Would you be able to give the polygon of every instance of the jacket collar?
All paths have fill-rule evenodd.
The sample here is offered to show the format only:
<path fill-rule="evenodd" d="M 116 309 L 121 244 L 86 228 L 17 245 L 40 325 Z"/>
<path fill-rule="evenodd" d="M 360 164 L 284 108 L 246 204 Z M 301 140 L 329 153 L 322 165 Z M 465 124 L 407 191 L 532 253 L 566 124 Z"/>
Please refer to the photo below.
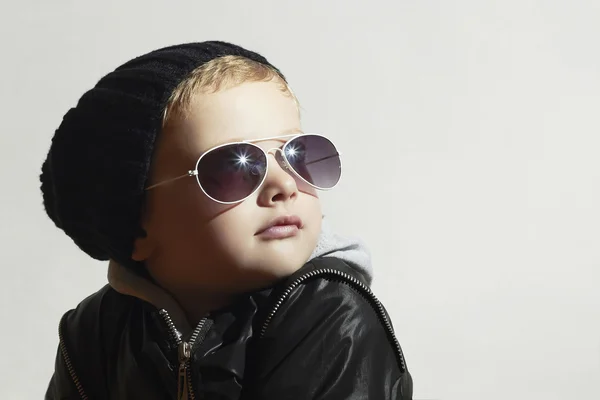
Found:
<path fill-rule="evenodd" d="M 191 326 L 182 308 L 179 304 L 168 292 L 149 280 L 124 267 L 112 259 L 109 263 L 107 276 L 109 285 L 116 291 L 122 294 L 136 297 L 153 305 L 158 309 L 164 309 L 168 312 L 176 327 L 181 333 L 186 334 L 191 331 Z"/>

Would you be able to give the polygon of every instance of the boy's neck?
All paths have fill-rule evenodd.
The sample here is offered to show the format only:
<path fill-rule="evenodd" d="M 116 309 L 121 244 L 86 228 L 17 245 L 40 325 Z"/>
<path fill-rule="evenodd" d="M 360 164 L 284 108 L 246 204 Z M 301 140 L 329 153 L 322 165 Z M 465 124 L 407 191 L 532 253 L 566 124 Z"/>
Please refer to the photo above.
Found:
<path fill-rule="evenodd" d="M 192 329 L 206 316 L 211 312 L 225 307 L 233 302 L 235 296 L 231 294 L 214 293 L 206 288 L 194 287 L 180 288 L 162 283 L 152 275 L 150 271 L 143 273 L 135 272 L 111 260 L 109 264 L 107 278 L 112 288 L 121 294 L 136 297 L 149 303 L 160 309 L 166 309 L 169 313 L 178 330 L 185 331 Z"/>
<path fill-rule="evenodd" d="M 171 293 L 184 312 L 189 324 L 192 329 L 204 318 L 211 312 L 218 310 L 230 304 L 234 300 L 230 297 L 226 296 L 210 296 L 202 295 L 198 293 L 201 290 L 196 290 L 191 293 L 187 293 L 183 291 L 177 291 L 177 293 Z"/>

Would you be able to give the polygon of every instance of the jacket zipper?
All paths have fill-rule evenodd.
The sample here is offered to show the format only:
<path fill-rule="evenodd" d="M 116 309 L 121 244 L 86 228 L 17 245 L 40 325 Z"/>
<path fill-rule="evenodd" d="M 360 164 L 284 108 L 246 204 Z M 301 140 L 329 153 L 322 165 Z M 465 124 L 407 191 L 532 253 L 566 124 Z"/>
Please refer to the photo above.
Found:
<path fill-rule="evenodd" d="M 201 343 L 212 326 L 212 321 L 207 318 L 203 318 L 198 324 L 191 336 L 189 341 L 183 341 L 166 309 L 161 309 L 159 313 L 165 322 L 172 338 L 177 345 L 178 349 L 178 359 L 179 363 L 178 380 L 178 391 L 177 400 L 188 399 L 195 400 L 196 398 L 192 383 L 191 368 L 191 357 L 194 346 Z"/>
<path fill-rule="evenodd" d="M 158 312 L 166 323 L 172 337 L 178 348 L 179 371 L 178 376 L 178 400 L 183 399 L 188 399 L 195 400 L 195 394 L 193 389 L 190 364 L 191 362 L 191 354 L 193 347 L 203 341 L 213 323 L 206 318 L 201 320 L 191 335 L 189 342 L 183 341 L 167 311 L 163 309 Z M 89 400 L 76 373 L 67 350 L 62 331 L 63 325 L 63 319 L 59 324 L 59 347 L 69 374 L 82 400 Z"/>
<path fill-rule="evenodd" d="M 62 331 L 63 329 L 64 317 L 59 324 L 59 347 L 69 374 L 82 400 L 87 400 L 88 398 L 84 391 L 81 383 L 76 373 L 67 350 Z"/>
<path fill-rule="evenodd" d="M 285 301 L 298 286 L 308 280 L 320 276 L 331 279 L 341 279 L 342 283 L 348 284 L 355 290 L 365 298 L 377 314 L 385 329 L 392 346 L 394 347 L 401 373 L 405 373 L 406 367 L 404 356 L 400 345 L 396 337 L 390 321 L 381 302 L 376 297 L 369 287 L 354 277 L 344 272 L 333 269 L 318 269 L 305 274 L 299 277 L 289 285 L 278 299 L 273 308 L 265 320 L 258 338 L 264 337 L 268 328 L 278 311 Z"/>

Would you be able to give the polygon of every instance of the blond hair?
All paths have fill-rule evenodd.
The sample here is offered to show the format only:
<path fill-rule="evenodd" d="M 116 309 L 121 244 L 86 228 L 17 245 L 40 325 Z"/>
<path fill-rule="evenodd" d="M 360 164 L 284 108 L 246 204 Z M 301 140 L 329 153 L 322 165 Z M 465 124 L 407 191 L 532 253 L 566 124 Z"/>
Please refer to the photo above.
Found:
<path fill-rule="evenodd" d="M 228 55 L 213 59 L 192 71 L 189 76 L 180 83 L 171 94 L 164 112 L 163 121 L 163 127 L 175 116 L 185 116 L 188 112 L 191 104 L 197 94 L 208 94 L 234 87 L 246 82 L 264 82 L 273 81 L 277 83 L 281 91 L 293 98 L 299 108 L 299 104 L 295 95 L 284 78 L 275 68 L 241 56 Z"/>

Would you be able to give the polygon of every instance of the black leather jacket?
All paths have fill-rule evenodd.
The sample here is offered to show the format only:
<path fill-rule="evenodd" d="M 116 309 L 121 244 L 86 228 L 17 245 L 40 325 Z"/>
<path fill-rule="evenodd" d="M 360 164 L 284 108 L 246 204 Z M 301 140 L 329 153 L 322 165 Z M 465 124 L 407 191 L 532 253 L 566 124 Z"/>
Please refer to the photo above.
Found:
<path fill-rule="evenodd" d="M 193 399 L 257 399 L 266 400 L 305 399 L 412 399 L 412 380 L 386 311 L 367 286 L 361 276 L 342 261 L 334 258 L 321 258 L 309 262 L 295 274 L 272 288 L 244 296 L 231 306 L 212 314 L 200 323 L 187 343 L 182 342 L 175 330 L 168 314 L 137 298 L 120 294 L 108 286 L 84 300 L 77 308 L 66 313 L 62 318 L 59 329 L 60 342 L 54 372 L 45 399 L 173 399 L 178 397 Z"/>

